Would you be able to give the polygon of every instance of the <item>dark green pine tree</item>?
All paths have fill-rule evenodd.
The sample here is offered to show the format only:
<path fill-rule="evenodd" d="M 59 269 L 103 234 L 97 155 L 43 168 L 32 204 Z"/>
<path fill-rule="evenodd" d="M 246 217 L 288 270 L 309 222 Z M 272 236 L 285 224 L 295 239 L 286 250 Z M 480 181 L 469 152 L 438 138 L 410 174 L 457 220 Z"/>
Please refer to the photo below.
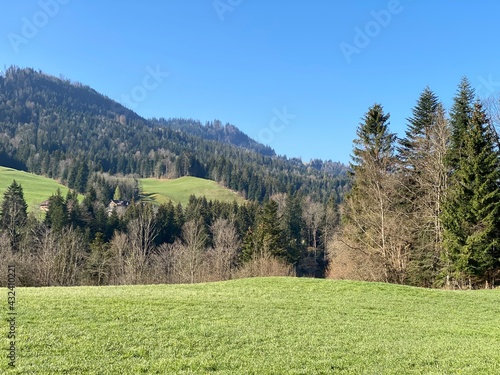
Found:
<path fill-rule="evenodd" d="M 390 114 L 384 114 L 384 110 L 380 104 L 374 104 L 368 111 L 363 118 L 363 122 L 358 128 L 356 132 L 358 138 L 353 141 L 354 145 L 351 167 L 355 173 L 359 168 L 363 168 L 368 160 L 375 166 L 386 170 L 387 162 L 392 158 L 394 150 L 394 143 L 396 139 L 396 135 L 389 132 L 389 122 Z"/>
<path fill-rule="evenodd" d="M 287 257 L 287 261 L 292 264 L 297 262 L 299 260 L 301 252 L 304 246 L 302 244 L 302 229 L 304 225 L 302 217 L 302 206 L 300 197 L 296 195 L 287 194 L 286 201 L 286 205 L 281 222 L 283 230 L 283 234 L 286 245 Z"/>
<path fill-rule="evenodd" d="M 445 168 L 444 163 L 439 164 L 437 153 L 442 151 L 438 147 L 441 143 L 439 137 L 441 128 L 445 125 L 444 109 L 433 91 L 426 87 L 412 110 L 412 117 L 407 119 L 408 123 L 405 138 L 399 140 L 398 155 L 400 166 L 400 175 L 401 185 L 405 187 L 401 191 L 404 207 L 411 219 L 411 247 L 408 279 L 413 285 L 426 286 L 432 285 L 438 276 L 440 269 L 441 236 L 442 232 L 439 217 L 442 200 L 440 199 L 446 188 L 436 181 L 436 177 L 441 175 L 440 171 Z M 447 152 L 444 147 L 443 152 Z"/>
<path fill-rule="evenodd" d="M 59 232 L 67 225 L 69 220 L 67 208 L 66 203 L 64 198 L 61 194 L 60 190 L 58 189 L 56 194 L 51 196 L 49 199 L 49 208 L 46 214 L 45 220 L 45 224 L 54 230 Z"/>
<path fill-rule="evenodd" d="M 462 149 L 464 145 L 464 138 L 467 131 L 470 127 L 470 123 L 474 105 L 475 96 L 474 91 L 468 79 L 465 76 L 460 82 L 457 94 L 454 99 L 454 103 L 450 113 L 451 138 L 451 142 L 448 159 L 449 164 L 452 169 L 458 168 L 459 163 L 462 153 Z"/>
<path fill-rule="evenodd" d="M 426 87 L 420 96 L 415 107 L 412 110 L 412 117 L 408 118 L 408 126 L 404 138 L 399 141 L 398 153 L 401 160 L 409 169 L 415 170 L 415 159 L 420 158 L 420 152 L 419 148 L 422 138 L 426 138 L 430 132 L 430 128 L 435 124 L 438 117 L 438 112 L 440 105 L 439 100 L 435 93 L 428 87 Z"/>
<path fill-rule="evenodd" d="M 452 177 L 452 183 L 445 204 L 443 214 L 445 256 L 448 267 L 448 274 L 457 277 L 460 283 L 471 284 L 487 281 L 500 266 L 500 177 L 499 152 L 495 149 L 494 138 L 488 125 L 488 119 L 481 105 L 476 102 L 469 123 L 469 128 L 465 129 L 461 146 L 461 156 L 458 162 L 458 168 Z"/>
<path fill-rule="evenodd" d="M 13 180 L 12 184 L 8 187 L 3 196 L 2 208 L 0 219 L 1 219 L 0 226 L 2 230 L 6 233 L 10 241 L 12 251 L 19 251 L 19 244 L 23 227 L 24 227 L 27 221 L 27 205 L 24 196 L 22 186 Z"/>
<path fill-rule="evenodd" d="M 75 187 L 74 185 L 75 190 L 76 190 L 81 193 L 85 193 L 86 191 L 88 181 L 89 173 L 89 169 L 86 162 L 81 162 L 78 166 L 78 167 L 75 179 Z"/>
<path fill-rule="evenodd" d="M 278 204 L 273 200 L 269 200 L 264 205 L 257 218 L 256 227 L 252 234 L 253 253 L 252 256 L 257 256 L 261 257 L 270 255 L 287 259 L 287 252 L 285 242 L 286 240 L 285 235 L 280 224 L 280 218 L 278 215 Z M 250 255 L 247 248 L 247 257 Z"/>
<path fill-rule="evenodd" d="M 158 234 L 155 238 L 155 244 L 158 246 L 164 243 L 173 243 L 175 240 L 176 231 L 175 224 L 175 208 L 171 200 L 167 203 L 159 206 L 155 216 L 155 226 L 157 229 Z"/>

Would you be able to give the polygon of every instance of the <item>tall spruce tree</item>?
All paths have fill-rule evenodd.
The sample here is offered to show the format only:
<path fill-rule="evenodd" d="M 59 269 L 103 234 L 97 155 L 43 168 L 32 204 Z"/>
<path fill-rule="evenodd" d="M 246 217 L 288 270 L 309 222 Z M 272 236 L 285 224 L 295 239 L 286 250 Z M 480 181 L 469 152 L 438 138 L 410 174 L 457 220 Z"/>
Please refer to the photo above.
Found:
<path fill-rule="evenodd" d="M 467 127 L 461 130 L 460 157 L 455 171 L 452 177 L 452 183 L 445 203 L 443 212 L 445 259 L 448 265 L 448 275 L 454 276 L 459 284 L 471 287 L 480 282 L 491 281 L 500 264 L 500 183 L 499 152 L 495 147 L 494 137 L 489 126 L 487 117 L 480 103 L 476 103 L 469 119 L 464 118 L 463 122 Z M 458 130 L 454 129 L 456 135 Z"/>
<path fill-rule="evenodd" d="M 14 180 L 12 183 L 7 189 L 4 194 L 1 208 L 0 225 L 1 229 L 7 234 L 13 251 L 19 250 L 19 245 L 22 229 L 25 225 L 27 221 L 27 204 L 24 198 L 22 186 Z"/>
<path fill-rule="evenodd" d="M 465 76 L 460 82 L 457 94 L 454 99 L 454 103 L 450 112 L 451 140 L 449 151 L 448 160 L 449 164 L 452 169 L 455 169 L 459 167 L 459 160 L 462 156 L 462 150 L 465 142 L 464 138 L 467 132 L 470 127 L 470 123 L 474 107 L 475 93 L 468 79 Z"/>
<path fill-rule="evenodd" d="M 443 200 L 447 187 L 448 171 L 445 161 L 449 143 L 449 129 L 444 110 L 436 95 L 427 86 L 418 99 L 416 106 L 412 110 L 413 116 L 408 119 L 408 126 L 405 138 L 399 140 L 400 177 L 404 207 L 406 208 L 409 220 L 406 224 L 411 232 L 411 247 L 409 269 L 409 282 L 415 285 L 426 286 L 431 286 L 437 282 L 441 265 L 442 225 L 440 218 Z"/>
<path fill-rule="evenodd" d="M 45 224 L 57 232 L 61 232 L 64 227 L 68 224 L 68 214 L 66 202 L 59 189 L 58 189 L 56 193 L 49 198 L 49 208 L 46 214 L 45 219 Z"/>
<path fill-rule="evenodd" d="M 420 148 L 423 139 L 427 138 L 438 117 L 438 110 L 440 106 L 439 100 L 435 93 L 427 86 L 420 96 L 415 107 L 412 110 L 412 117 L 408 118 L 408 126 L 404 138 L 399 141 L 398 153 L 400 158 L 405 164 L 406 169 L 418 173 L 419 171 L 415 163 L 422 156 Z"/>
<path fill-rule="evenodd" d="M 395 147 L 396 134 L 389 132 L 389 114 L 385 114 L 380 104 L 375 104 L 367 112 L 357 130 L 358 138 L 354 140 L 352 171 L 352 189 L 345 201 L 341 243 L 348 245 L 341 247 L 348 253 L 343 257 L 357 260 L 353 267 L 374 276 L 368 276 L 364 278 L 403 283 L 405 281 L 407 262 L 407 244 L 405 238 L 406 228 L 400 224 L 405 222 L 404 213 L 400 210 L 401 204 L 397 189 Z"/>

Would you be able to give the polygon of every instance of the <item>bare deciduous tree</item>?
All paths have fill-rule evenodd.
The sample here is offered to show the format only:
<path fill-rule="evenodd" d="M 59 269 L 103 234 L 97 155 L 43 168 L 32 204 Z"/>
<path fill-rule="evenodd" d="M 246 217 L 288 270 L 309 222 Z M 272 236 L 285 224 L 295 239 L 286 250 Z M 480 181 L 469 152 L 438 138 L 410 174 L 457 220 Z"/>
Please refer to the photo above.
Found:
<path fill-rule="evenodd" d="M 144 209 L 139 212 L 139 216 L 129 222 L 127 236 L 130 250 L 125 262 L 126 273 L 129 279 L 129 282 L 134 284 L 144 282 L 147 275 L 148 256 L 153 253 L 154 247 L 154 240 L 157 234 L 157 231 L 154 224 L 154 217 L 150 209 Z"/>
<path fill-rule="evenodd" d="M 219 218 L 212 224 L 211 229 L 213 237 L 213 248 L 210 252 L 211 263 L 212 267 L 211 271 L 216 280 L 227 280 L 231 278 L 231 273 L 237 252 L 241 245 L 234 224 L 225 219 Z"/>
<path fill-rule="evenodd" d="M 208 239 L 204 226 L 201 222 L 192 220 L 184 224 L 182 231 L 182 242 L 178 241 L 171 247 L 173 280 L 178 283 L 193 283 L 197 282 L 202 278 L 203 266 L 206 262 L 206 247 Z"/>
<path fill-rule="evenodd" d="M 323 206 L 319 203 L 312 201 L 310 197 L 307 197 L 304 203 L 303 214 L 303 218 L 305 223 L 307 227 L 308 235 L 308 239 L 312 244 L 312 246 L 316 251 L 318 243 L 318 237 L 317 239 L 319 229 L 324 217 L 325 212 Z"/>
<path fill-rule="evenodd" d="M 110 284 L 114 284 L 117 285 L 126 283 L 127 271 L 126 262 L 129 252 L 129 243 L 127 235 L 123 233 L 119 232 L 115 232 L 113 237 L 110 242 L 111 264 Z"/>

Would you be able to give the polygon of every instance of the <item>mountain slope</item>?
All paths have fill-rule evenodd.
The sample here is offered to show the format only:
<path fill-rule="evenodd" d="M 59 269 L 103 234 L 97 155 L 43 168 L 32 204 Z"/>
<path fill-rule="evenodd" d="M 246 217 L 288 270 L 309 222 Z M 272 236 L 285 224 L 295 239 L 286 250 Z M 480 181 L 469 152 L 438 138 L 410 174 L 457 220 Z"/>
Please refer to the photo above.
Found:
<path fill-rule="evenodd" d="M 236 126 L 229 124 L 224 125 L 219 121 L 209 122 L 203 125 L 198 121 L 190 119 L 161 119 L 152 119 L 150 120 L 153 125 L 164 126 L 172 129 L 189 133 L 207 140 L 213 140 L 219 142 L 233 145 L 251 150 L 265 156 L 277 156 L 274 150 L 268 146 L 265 146 L 257 142 L 241 131 Z"/>
<path fill-rule="evenodd" d="M 0 79 L 0 164 L 56 178 L 83 192 L 84 181 L 75 186 L 73 178 L 85 168 L 85 174 L 100 171 L 115 174 L 133 174 L 140 177 L 170 178 L 190 176 L 212 179 L 233 190 L 240 191 L 245 198 L 260 201 L 276 193 L 298 193 L 309 196 L 318 201 L 325 201 L 332 196 L 339 200 L 349 187 L 347 179 L 342 173 L 332 174 L 327 162 L 319 168 L 303 164 L 300 160 L 274 156 L 266 156 L 251 148 L 259 148 L 258 144 L 229 127 L 214 130 L 213 139 L 206 139 L 214 127 L 186 126 L 187 130 L 202 133 L 196 136 L 185 131 L 179 126 L 167 126 L 146 120 L 87 86 L 56 78 L 31 69 L 22 69 L 10 67 Z M 222 137 L 223 133 L 232 132 L 236 137 Z M 233 145 L 238 141 L 240 146 Z"/>

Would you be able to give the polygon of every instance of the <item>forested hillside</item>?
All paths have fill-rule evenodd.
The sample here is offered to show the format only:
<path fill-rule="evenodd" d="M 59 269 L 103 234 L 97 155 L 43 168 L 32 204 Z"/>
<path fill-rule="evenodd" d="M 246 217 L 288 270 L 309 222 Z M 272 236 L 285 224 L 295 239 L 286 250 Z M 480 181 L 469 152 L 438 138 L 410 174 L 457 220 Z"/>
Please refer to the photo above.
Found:
<path fill-rule="evenodd" d="M 111 174 L 132 174 L 142 177 L 178 177 L 187 175 L 211 179 L 241 193 L 248 199 L 262 202 L 274 194 L 281 193 L 299 194 L 312 197 L 315 201 L 326 202 L 332 195 L 338 202 L 349 187 L 345 176 L 345 167 L 331 162 L 324 163 L 319 169 L 295 159 L 274 156 L 273 150 L 252 140 L 232 125 L 221 126 L 218 122 L 204 126 L 193 120 L 146 120 L 108 98 L 81 84 L 59 79 L 33 70 L 10 67 L 0 79 L 0 164 L 59 179 L 83 194 L 88 184 L 86 178 L 94 172 L 103 172 Z"/>

